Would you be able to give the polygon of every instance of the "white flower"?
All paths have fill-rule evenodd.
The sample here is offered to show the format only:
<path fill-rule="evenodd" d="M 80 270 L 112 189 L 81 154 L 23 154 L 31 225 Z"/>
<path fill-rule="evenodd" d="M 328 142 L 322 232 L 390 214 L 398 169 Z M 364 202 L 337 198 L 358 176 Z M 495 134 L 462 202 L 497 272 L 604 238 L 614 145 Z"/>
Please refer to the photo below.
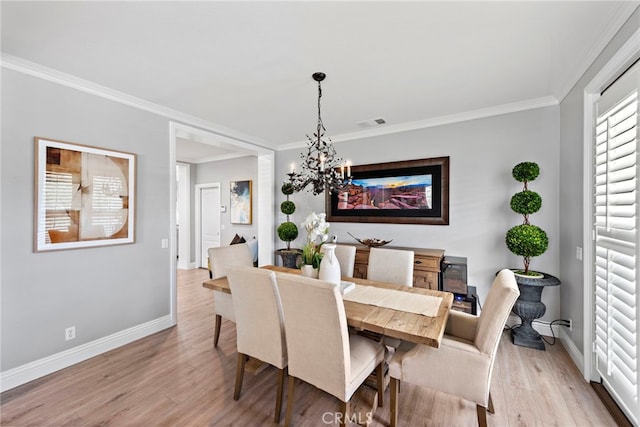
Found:
<path fill-rule="evenodd" d="M 312 211 L 301 225 L 307 232 L 307 243 L 314 243 L 320 238 L 320 244 L 328 240 L 328 234 L 330 225 L 325 219 L 327 214 L 323 213 L 317 214 Z"/>

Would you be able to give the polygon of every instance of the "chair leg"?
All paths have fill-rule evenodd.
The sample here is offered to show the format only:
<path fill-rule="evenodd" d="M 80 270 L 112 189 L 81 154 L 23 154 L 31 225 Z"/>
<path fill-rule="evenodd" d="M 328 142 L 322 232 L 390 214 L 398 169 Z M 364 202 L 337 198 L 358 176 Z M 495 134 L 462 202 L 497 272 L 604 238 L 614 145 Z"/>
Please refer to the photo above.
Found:
<path fill-rule="evenodd" d="M 492 414 L 496 413 L 495 412 L 492 400 L 492 397 L 490 393 L 489 392 L 488 406 L 487 411 Z"/>
<path fill-rule="evenodd" d="M 237 362 L 236 379 L 233 399 L 238 400 L 240 396 L 242 385 L 245 367 L 246 359 L 247 361 L 247 356 L 241 353 L 238 353 Z"/>
<path fill-rule="evenodd" d="M 385 390 L 384 389 L 384 360 L 376 368 L 377 385 L 378 393 L 378 407 L 384 407 L 383 402 Z"/>
<path fill-rule="evenodd" d="M 285 368 L 279 370 L 276 401 L 274 421 L 279 424 L 281 417 L 281 412 L 283 395 L 284 387 L 284 382 L 287 370 L 286 366 Z"/>
<path fill-rule="evenodd" d="M 390 380 L 390 423 L 391 427 L 397 427 L 398 398 L 398 394 L 400 382 L 398 379 L 392 377 Z"/>
<path fill-rule="evenodd" d="M 289 427 L 291 424 L 293 410 L 294 402 L 294 397 L 295 379 L 293 376 L 289 376 L 288 385 L 288 399 L 284 425 L 285 427 Z"/>
<path fill-rule="evenodd" d="M 476 405 L 477 413 L 478 426 L 481 427 L 487 427 L 486 410 L 486 408 L 480 405 Z"/>
<path fill-rule="evenodd" d="M 220 334 L 221 324 L 222 319 L 221 315 L 216 315 L 215 323 L 214 340 L 214 347 L 217 347 Z"/>
<path fill-rule="evenodd" d="M 347 418 L 350 406 L 350 401 L 348 400 L 345 402 L 340 401 L 340 411 L 342 416 L 341 417 L 340 426 L 343 427 L 347 425 Z"/>

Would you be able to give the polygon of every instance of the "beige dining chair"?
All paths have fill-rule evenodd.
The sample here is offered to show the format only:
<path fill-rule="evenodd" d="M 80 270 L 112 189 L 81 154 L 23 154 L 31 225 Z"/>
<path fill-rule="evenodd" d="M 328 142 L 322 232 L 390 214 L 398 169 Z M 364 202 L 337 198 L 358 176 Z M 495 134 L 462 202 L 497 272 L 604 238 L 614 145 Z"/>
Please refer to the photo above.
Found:
<path fill-rule="evenodd" d="M 283 307 L 287 346 L 289 378 L 288 383 L 288 400 L 284 426 L 290 426 L 293 417 L 295 378 L 300 379 L 338 398 L 341 402 L 342 426 L 349 411 L 349 401 L 356 390 L 375 369 L 378 382 L 378 406 L 382 406 L 382 397 L 384 392 L 382 365 L 386 349 L 379 343 L 361 336 L 348 334 L 346 316 L 342 297 L 337 287 L 331 283 L 296 275 L 282 273 L 277 275 L 277 280 Z"/>
<path fill-rule="evenodd" d="M 229 266 L 253 266 L 253 260 L 250 249 L 246 243 L 217 247 L 208 249 L 208 254 L 210 263 L 210 267 L 213 279 L 227 276 L 226 269 Z M 217 347 L 221 329 L 222 317 L 228 320 L 235 322 L 235 318 L 232 295 L 226 293 L 213 290 L 214 302 L 214 307 L 216 318 L 215 322 L 214 341 L 214 347 Z"/>
<path fill-rule="evenodd" d="M 457 311 L 450 311 L 444 337 L 439 348 L 410 344 L 405 342 L 398 348 L 389 365 L 389 374 L 391 378 L 391 427 L 397 426 L 398 410 L 398 389 L 401 381 L 447 393 L 476 403 L 478 424 L 482 427 L 487 426 L 486 411 L 494 412 L 490 394 L 490 386 L 493 366 L 500 338 L 510 312 L 520 293 L 513 272 L 505 269 L 500 272 L 494 281 L 481 313 L 479 317 Z"/>
<path fill-rule="evenodd" d="M 238 355 L 234 396 L 234 400 L 238 400 L 241 392 L 246 362 L 249 356 L 276 367 L 279 371 L 278 376 L 274 422 L 279 423 L 281 415 L 282 400 L 287 363 L 286 345 L 282 309 L 275 273 L 268 270 L 251 267 L 228 266 L 227 271 L 227 276 L 230 288 L 234 298 L 234 306 L 236 325 Z"/>
<path fill-rule="evenodd" d="M 409 287 L 413 287 L 414 252 L 406 250 L 379 248 L 370 248 L 367 272 L 367 279 L 403 285 Z"/>
<path fill-rule="evenodd" d="M 351 245 L 343 245 L 337 244 L 334 252 L 339 263 L 341 271 L 341 275 L 344 277 L 353 277 L 354 267 L 355 263 L 356 247 Z M 324 247 L 323 245 L 320 252 L 323 252 Z"/>

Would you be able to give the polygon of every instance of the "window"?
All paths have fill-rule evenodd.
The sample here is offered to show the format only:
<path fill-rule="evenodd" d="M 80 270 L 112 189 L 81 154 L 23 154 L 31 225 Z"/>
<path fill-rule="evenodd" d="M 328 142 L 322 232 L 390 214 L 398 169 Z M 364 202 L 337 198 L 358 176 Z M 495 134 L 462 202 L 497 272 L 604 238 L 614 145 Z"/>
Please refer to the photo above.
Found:
<path fill-rule="evenodd" d="M 604 92 L 596 104 L 597 118 L 595 131 L 593 199 L 595 203 L 593 216 L 595 264 L 594 271 L 595 339 L 596 367 L 605 385 L 632 421 L 637 424 L 640 419 L 638 372 L 638 338 L 639 334 L 638 273 L 639 244 L 638 224 L 639 216 L 638 185 L 638 131 L 640 66 L 636 65 Z"/>

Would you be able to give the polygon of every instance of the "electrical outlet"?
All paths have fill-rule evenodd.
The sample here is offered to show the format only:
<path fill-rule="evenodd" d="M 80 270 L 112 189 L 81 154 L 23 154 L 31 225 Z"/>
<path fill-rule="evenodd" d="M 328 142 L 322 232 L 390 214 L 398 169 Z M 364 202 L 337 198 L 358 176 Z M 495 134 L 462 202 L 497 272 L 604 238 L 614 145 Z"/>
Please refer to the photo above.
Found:
<path fill-rule="evenodd" d="M 65 329 L 65 340 L 68 341 L 76 338 L 76 330 L 75 326 L 72 326 Z"/>

